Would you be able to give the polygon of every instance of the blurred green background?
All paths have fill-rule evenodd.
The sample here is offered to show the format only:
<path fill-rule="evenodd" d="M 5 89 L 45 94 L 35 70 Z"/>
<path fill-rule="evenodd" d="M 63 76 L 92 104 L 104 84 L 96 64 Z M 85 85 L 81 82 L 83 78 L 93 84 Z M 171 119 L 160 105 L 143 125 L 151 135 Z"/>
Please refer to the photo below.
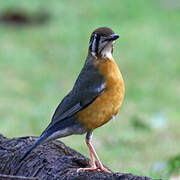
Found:
<path fill-rule="evenodd" d="M 147 1 L 141 0 L 133 1 L 129 0 L 113 1 L 105 0 L 77 1 L 57 0 L 33 0 L 29 1 L 21 0 L 8 0 L 1 1 L 0 10 L 0 116 L 0 133 L 7 137 L 30 136 L 39 136 L 49 123 L 55 109 L 60 101 L 71 89 L 82 67 L 87 54 L 89 36 L 95 28 L 103 26 L 111 27 L 116 33 L 120 34 L 120 38 L 116 43 L 114 51 L 114 57 L 123 75 L 126 86 L 126 94 L 123 106 L 115 120 L 94 131 L 93 142 L 102 162 L 115 171 L 135 173 L 141 175 L 147 175 L 156 178 L 164 178 L 178 176 L 180 165 L 180 124 L 179 120 L 180 114 L 180 2 L 176 0 L 155 0 Z M 84 142 L 84 136 L 72 136 L 61 139 L 67 145 L 77 150 L 85 155 L 89 156 L 87 148 Z"/>

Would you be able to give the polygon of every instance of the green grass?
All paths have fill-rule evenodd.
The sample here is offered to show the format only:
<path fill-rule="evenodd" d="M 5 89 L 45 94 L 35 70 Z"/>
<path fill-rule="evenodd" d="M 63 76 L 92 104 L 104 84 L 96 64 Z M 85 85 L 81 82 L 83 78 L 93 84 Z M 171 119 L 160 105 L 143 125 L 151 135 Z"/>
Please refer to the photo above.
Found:
<path fill-rule="evenodd" d="M 179 20 L 180 16 L 179 6 L 173 1 L 160 1 L 154 0 L 148 1 L 138 0 L 134 2 L 127 0 L 116 1 L 100 0 L 82 1 L 78 0 L 74 1 L 58 0 L 51 1 L 37 0 L 28 1 L 20 0 L 7 0 L 0 3 L 0 13 L 9 10 L 22 9 L 30 15 L 39 12 L 48 12 L 50 16 L 49 22 L 43 25 L 15 26 L 0 24 L 0 118 L 1 116 L 0 133 L 6 136 L 11 137 L 32 135 L 37 136 L 46 128 L 57 105 L 72 87 L 75 80 L 82 67 L 87 54 L 88 43 L 90 34 L 95 28 L 102 26 L 108 26 L 114 29 L 116 33 L 120 33 L 120 39 L 117 41 L 114 52 L 114 57 L 123 75 L 126 86 L 126 94 L 123 106 L 118 116 L 112 121 L 94 132 L 93 142 L 100 157 L 104 163 L 116 171 L 135 173 L 141 175 L 148 175 L 155 178 L 166 177 L 166 171 L 160 172 L 152 167 L 159 162 L 164 162 L 164 164 L 172 157 L 177 156 L 180 152 L 180 143 L 179 139 L 180 135 L 180 124 L 179 120 L 180 114 L 180 98 L 179 94 L 180 90 L 180 38 L 179 34 L 180 26 Z M 84 136 L 72 136 L 61 139 L 68 145 L 86 155 L 89 154 L 84 142 Z M 139 128 L 134 125 L 134 120 L 143 125 Z M 142 126 L 148 127 L 147 129 Z"/>

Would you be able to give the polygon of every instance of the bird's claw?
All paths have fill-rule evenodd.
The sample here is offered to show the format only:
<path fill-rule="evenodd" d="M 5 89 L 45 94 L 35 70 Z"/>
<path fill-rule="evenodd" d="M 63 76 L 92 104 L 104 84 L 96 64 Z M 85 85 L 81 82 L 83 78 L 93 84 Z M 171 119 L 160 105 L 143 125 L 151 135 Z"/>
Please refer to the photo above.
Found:
<path fill-rule="evenodd" d="M 81 168 L 77 169 L 77 172 L 84 171 L 102 171 L 108 173 L 112 173 L 112 172 L 102 166 L 99 166 L 97 167 L 83 168 Z"/>

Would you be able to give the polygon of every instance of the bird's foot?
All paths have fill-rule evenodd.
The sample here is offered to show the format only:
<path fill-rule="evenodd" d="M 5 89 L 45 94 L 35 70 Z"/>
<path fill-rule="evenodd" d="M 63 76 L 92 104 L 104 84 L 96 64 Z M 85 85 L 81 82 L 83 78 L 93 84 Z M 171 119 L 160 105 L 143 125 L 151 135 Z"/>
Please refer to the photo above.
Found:
<path fill-rule="evenodd" d="M 101 171 L 109 173 L 113 173 L 112 172 L 102 166 L 99 166 L 97 167 L 83 168 L 79 168 L 77 171 L 77 172 L 82 171 Z"/>
<path fill-rule="evenodd" d="M 98 170 L 97 166 L 96 168 L 92 167 L 90 168 L 81 168 L 77 169 L 77 172 L 84 171 L 97 171 Z"/>
<path fill-rule="evenodd" d="M 98 170 L 109 173 L 113 173 L 112 172 L 102 166 L 100 166 L 99 165 Z"/>

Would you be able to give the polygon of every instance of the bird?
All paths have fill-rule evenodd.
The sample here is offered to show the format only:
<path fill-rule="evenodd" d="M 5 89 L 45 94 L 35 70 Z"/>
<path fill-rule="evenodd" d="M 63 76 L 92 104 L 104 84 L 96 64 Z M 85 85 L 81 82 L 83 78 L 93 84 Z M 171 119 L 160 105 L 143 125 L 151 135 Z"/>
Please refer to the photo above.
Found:
<path fill-rule="evenodd" d="M 116 116 L 123 102 L 124 97 L 125 93 L 125 87 L 123 78 L 121 73 L 113 57 L 113 51 L 115 42 L 119 37 L 119 35 L 114 33 L 112 29 L 108 27 L 100 27 L 93 31 L 90 37 L 88 50 L 88 54 L 83 67 L 72 89 L 62 100 L 56 109 L 50 123 L 40 136 L 23 154 L 21 158 L 21 161 L 36 147 L 40 144 L 63 137 L 69 136 L 75 134 L 86 134 L 85 141 L 89 150 L 90 154 L 91 162 L 91 167 L 80 168 L 76 171 L 101 171 L 111 173 L 108 169 L 104 167 L 97 154 L 92 144 L 92 139 L 93 131 L 97 128 L 103 125 L 112 119 Z M 107 131 L 107 136 L 109 134 Z"/>

